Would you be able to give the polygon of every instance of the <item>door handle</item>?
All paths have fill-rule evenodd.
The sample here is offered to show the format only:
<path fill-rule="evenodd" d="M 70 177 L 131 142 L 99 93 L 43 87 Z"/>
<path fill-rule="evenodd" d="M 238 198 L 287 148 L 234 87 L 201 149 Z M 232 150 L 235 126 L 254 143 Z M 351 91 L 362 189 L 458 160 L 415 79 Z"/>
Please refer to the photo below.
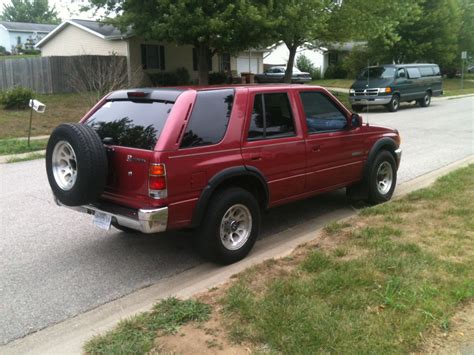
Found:
<path fill-rule="evenodd" d="M 250 155 L 250 160 L 255 161 L 261 160 L 262 159 L 260 154 L 253 153 L 251 154 Z"/>
<path fill-rule="evenodd" d="M 318 146 L 313 146 L 312 149 L 313 152 L 319 152 L 320 150 L 320 145 L 316 145 Z"/>
<path fill-rule="evenodd" d="M 243 154 L 243 158 L 249 160 L 253 161 L 257 161 L 262 159 L 262 157 L 260 153 L 245 153 L 247 154 Z"/>

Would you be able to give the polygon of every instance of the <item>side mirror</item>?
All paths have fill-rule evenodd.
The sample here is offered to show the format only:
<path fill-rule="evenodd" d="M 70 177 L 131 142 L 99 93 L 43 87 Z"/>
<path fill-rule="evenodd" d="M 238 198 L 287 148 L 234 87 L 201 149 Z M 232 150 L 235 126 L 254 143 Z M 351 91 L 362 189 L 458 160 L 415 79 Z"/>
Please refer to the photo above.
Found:
<path fill-rule="evenodd" d="M 351 128 L 357 128 L 362 126 L 363 122 L 362 117 L 356 113 L 353 113 L 351 117 Z"/>

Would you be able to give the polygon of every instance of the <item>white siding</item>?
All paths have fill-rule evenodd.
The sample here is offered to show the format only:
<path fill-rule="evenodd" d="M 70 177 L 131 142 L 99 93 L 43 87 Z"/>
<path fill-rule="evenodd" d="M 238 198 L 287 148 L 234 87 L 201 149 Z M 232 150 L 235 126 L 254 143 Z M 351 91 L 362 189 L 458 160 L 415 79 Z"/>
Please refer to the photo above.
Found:
<path fill-rule="evenodd" d="M 89 55 L 109 55 L 113 54 L 125 56 L 127 55 L 127 44 L 125 40 L 116 40 L 112 41 L 103 39 L 84 30 L 78 28 L 72 25 L 68 24 L 63 30 L 58 33 L 42 46 L 42 56 L 66 56 Z"/>

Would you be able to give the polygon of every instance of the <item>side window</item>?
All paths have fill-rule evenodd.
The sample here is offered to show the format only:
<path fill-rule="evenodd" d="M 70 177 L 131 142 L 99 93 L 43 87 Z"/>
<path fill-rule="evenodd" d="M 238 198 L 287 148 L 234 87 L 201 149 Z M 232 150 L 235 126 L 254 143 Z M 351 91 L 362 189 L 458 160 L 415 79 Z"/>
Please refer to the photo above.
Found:
<path fill-rule="evenodd" d="M 410 79 L 414 79 L 419 78 L 421 77 L 420 72 L 418 68 L 407 68 L 408 76 Z"/>
<path fill-rule="evenodd" d="M 215 144 L 219 143 L 224 136 L 227 128 L 231 113 L 234 99 L 234 90 L 230 89 L 216 90 L 202 91 L 198 92 L 195 104 L 185 132 L 181 144 L 180 148 L 185 148 Z"/>
<path fill-rule="evenodd" d="M 441 75 L 440 71 L 439 66 L 438 67 L 437 65 L 433 67 L 434 75 L 437 76 Z"/>
<path fill-rule="evenodd" d="M 429 76 L 433 76 L 433 71 L 432 67 L 421 67 L 419 68 L 421 75 L 421 76 L 425 77 Z"/>
<path fill-rule="evenodd" d="M 305 114 L 307 127 L 309 133 L 313 133 L 329 131 L 342 130 L 347 127 L 347 118 L 340 110 L 332 100 L 324 94 L 320 92 L 316 92 L 301 92 L 300 95 Z"/>
<path fill-rule="evenodd" d="M 286 93 L 271 93 L 267 94 L 258 94 L 255 96 L 253 110 L 248 135 L 248 140 L 254 140 L 276 138 L 296 135 L 294 121 L 288 96 Z"/>
<path fill-rule="evenodd" d="M 404 68 L 399 68 L 397 72 L 397 77 L 400 78 L 404 78 L 406 77 L 405 70 Z"/>

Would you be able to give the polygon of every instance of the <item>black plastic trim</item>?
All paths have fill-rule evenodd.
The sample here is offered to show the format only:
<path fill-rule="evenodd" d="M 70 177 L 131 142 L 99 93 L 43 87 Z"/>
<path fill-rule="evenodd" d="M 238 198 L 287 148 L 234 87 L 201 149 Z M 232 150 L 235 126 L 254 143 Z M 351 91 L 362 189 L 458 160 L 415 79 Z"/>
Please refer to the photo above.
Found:
<path fill-rule="evenodd" d="M 381 149 L 385 149 L 381 147 L 387 147 L 388 145 L 390 153 L 394 154 L 394 152 L 398 147 L 396 143 L 393 139 L 386 137 L 379 139 L 372 147 L 368 155 L 368 158 L 365 164 L 364 169 L 364 174 L 363 176 L 365 181 L 368 177 L 370 172 L 370 168 L 376 156 Z M 396 158 L 395 155 L 394 158 Z"/>
<path fill-rule="evenodd" d="M 228 179 L 240 176 L 249 176 L 257 178 L 264 192 L 264 208 L 267 208 L 268 204 L 269 194 L 267 182 L 262 173 L 257 168 L 250 166 L 237 166 L 225 169 L 213 176 L 209 181 L 207 185 L 203 190 L 196 205 L 191 224 L 192 227 L 197 227 L 201 222 L 204 216 L 207 206 L 212 195 L 217 188 Z"/>

